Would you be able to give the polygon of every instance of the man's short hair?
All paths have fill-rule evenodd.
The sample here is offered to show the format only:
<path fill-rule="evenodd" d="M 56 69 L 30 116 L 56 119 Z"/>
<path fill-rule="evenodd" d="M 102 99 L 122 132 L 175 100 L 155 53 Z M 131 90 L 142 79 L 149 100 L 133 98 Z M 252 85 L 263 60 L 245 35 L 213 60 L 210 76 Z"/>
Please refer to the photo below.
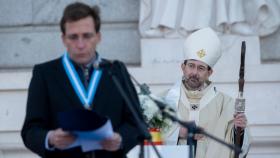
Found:
<path fill-rule="evenodd" d="M 99 16 L 100 11 L 99 7 L 95 5 L 96 6 L 91 7 L 88 5 L 80 2 L 77 2 L 70 4 L 64 9 L 63 16 L 60 22 L 61 33 L 65 34 L 65 23 L 68 22 L 74 22 L 80 20 L 89 16 L 93 18 L 95 26 L 95 31 L 98 33 L 100 30 L 101 21 L 100 18 L 100 14 Z"/>

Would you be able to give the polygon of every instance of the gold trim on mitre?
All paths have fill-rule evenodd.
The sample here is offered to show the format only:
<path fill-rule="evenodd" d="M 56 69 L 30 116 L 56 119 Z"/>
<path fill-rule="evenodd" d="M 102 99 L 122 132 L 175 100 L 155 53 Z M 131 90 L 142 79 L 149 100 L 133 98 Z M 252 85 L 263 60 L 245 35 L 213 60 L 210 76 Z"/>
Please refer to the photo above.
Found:
<path fill-rule="evenodd" d="M 197 54 L 199 58 L 204 58 L 202 57 L 206 56 L 206 51 L 203 49 L 202 49 L 198 51 Z"/>

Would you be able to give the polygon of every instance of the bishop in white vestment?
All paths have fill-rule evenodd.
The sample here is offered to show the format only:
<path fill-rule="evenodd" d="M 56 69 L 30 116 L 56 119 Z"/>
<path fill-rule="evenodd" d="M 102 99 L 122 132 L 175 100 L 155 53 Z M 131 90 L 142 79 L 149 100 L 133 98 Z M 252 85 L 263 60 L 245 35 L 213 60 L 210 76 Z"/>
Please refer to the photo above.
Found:
<path fill-rule="evenodd" d="M 235 113 L 234 99 L 221 92 L 217 91 L 213 84 L 208 80 L 213 71 L 213 67 L 220 57 L 221 55 L 221 46 L 219 38 L 213 30 L 209 28 L 204 28 L 193 33 L 187 38 L 184 44 L 184 49 L 185 59 L 181 66 L 184 75 L 182 80 L 177 83 L 170 89 L 165 98 L 166 102 L 175 106 L 180 119 L 186 121 L 195 121 L 195 123 L 209 133 L 229 143 L 234 144 L 235 131 L 238 126 L 243 130 L 241 136 L 242 138 L 241 147 L 243 151 L 239 157 L 245 157 L 248 152 L 250 144 L 250 138 L 247 125 L 247 121 L 245 113 Z M 234 158 L 234 153 L 224 146 L 216 142 L 215 141 L 200 134 L 195 134 L 193 139 L 197 141 L 195 157 L 198 158 Z M 183 145 L 187 144 L 187 140 L 188 130 L 176 124 L 170 128 L 165 137 L 166 144 L 174 144 Z"/>

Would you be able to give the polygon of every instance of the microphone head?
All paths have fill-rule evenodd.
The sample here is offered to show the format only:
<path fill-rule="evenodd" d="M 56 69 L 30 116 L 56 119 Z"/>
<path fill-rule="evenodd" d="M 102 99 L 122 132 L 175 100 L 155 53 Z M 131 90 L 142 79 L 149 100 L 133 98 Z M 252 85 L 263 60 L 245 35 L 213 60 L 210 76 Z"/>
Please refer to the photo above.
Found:
<path fill-rule="evenodd" d="M 151 94 L 151 93 L 150 89 L 148 85 L 144 83 L 144 84 L 139 85 L 141 93 L 147 95 Z"/>
<path fill-rule="evenodd" d="M 150 95 L 151 99 L 156 103 L 159 109 L 163 110 L 172 111 L 170 112 L 175 112 L 175 111 L 169 104 L 165 102 L 166 101 L 161 98 L 155 95 L 151 94 Z"/>

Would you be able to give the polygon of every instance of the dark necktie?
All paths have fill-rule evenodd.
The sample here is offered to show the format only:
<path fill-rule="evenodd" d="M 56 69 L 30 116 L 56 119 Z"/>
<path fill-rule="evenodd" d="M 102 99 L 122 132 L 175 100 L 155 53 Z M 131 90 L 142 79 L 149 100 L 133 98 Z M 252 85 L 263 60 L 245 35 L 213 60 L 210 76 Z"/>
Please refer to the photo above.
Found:
<path fill-rule="evenodd" d="M 87 88 L 89 83 L 90 77 L 90 67 L 83 67 L 84 82 L 85 87 Z"/>

